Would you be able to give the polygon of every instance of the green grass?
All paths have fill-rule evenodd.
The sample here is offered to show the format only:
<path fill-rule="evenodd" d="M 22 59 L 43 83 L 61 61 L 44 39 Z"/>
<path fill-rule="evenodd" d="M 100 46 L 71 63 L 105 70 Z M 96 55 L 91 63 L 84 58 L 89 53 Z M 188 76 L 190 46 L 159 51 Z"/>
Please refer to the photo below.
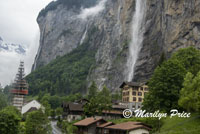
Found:
<path fill-rule="evenodd" d="M 174 117 L 172 118 L 168 117 L 164 119 L 163 120 L 163 124 L 160 130 L 160 132 L 153 133 L 156 134 L 199 134 L 200 132 L 200 115 L 194 114 L 189 118 L 184 118 Z"/>

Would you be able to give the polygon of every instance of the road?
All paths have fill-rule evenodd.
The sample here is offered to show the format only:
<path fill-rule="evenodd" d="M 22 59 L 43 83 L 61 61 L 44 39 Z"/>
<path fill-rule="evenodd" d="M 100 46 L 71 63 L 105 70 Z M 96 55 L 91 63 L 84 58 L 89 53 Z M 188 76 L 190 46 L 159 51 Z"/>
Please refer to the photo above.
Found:
<path fill-rule="evenodd" d="M 57 124 L 57 121 L 51 121 L 52 133 L 53 134 L 62 134 L 61 130 L 58 128 L 56 124 Z"/>

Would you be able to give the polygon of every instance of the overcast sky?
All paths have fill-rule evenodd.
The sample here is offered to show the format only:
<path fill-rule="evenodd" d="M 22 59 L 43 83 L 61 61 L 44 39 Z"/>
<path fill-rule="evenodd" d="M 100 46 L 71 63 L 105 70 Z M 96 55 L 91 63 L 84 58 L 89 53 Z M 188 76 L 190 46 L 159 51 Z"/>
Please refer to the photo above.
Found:
<path fill-rule="evenodd" d="M 8 85 L 13 78 L 14 80 L 15 74 L 16 74 L 20 59 L 24 60 L 26 63 L 26 73 L 29 73 L 39 44 L 39 29 L 37 24 L 36 19 L 40 10 L 44 8 L 51 0 L 0 0 L 0 35 L 3 39 L 3 40 L 7 42 L 20 44 L 24 45 L 28 48 L 26 56 L 21 56 L 16 54 L 10 53 L 4 53 L 0 52 L 0 82 L 4 87 L 7 83 Z"/>

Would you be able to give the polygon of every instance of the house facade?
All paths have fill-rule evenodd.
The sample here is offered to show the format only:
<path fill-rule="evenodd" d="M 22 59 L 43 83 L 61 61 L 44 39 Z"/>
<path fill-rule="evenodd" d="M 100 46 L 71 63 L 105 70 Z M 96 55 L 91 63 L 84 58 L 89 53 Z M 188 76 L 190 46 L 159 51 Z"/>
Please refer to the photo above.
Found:
<path fill-rule="evenodd" d="M 148 86 L 144 83 L 130 82 L 123 82 L 121 86 L 120 87 L 122 90 L 122 103 L 129 105 L 129 109 L 130 108 L 138 109 L 142 107 L 142 103 L 144 99 L 144 98 L 148 92 L 149 90 Z"/>

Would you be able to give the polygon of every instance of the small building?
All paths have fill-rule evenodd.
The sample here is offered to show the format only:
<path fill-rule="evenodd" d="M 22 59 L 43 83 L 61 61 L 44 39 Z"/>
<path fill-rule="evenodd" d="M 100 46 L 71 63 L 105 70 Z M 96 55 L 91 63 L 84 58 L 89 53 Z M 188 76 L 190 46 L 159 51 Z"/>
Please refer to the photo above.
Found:
<path fill-rule="evenodd" d="M 29 112 L 35 111 L 40 109 L 40 108 L 44 110 L 44 108 L 38 101 L 34 100 L 31 101 L 23 106 L 22 108 L 22 112 L 20 113 L 25 114 Z"/>
<path fill-rule="evenodd" d="M 82 104 L 71 102 L 67 103 L 63 103 L 62 105 L 63 111 L 63 117 L 65 120 L 66 118 L 68 122 L 71 122 L 75 120 L 80 120 L 83 115 L 84 115 L 84 111 L 83 107 L 84 105 Z"/>
<path fill-rule="evenodd" d="M 108 129 L 104 129 L 109 126 L 113 125 L 115 124 L 111 122 L 107 122 L 98 126 L 97 127 L 97 134 L 108 134 L 109 133 Z"/>
<path fill-rule="evenodd" d="M 105 123 L 108 123 L 102 118 L 96 118 L 90 117 L 92 118 L 87 118 L 76 123 L 74 123 L 74 126 L 78 127 L 78 129 L 76 133 L 79 134 L 97 134 L 97 127 Z"/>
<path fill-rule="evenodd" d="M 80 120 L 81 118 L 84 114 L 84 105 L 88 102 L 89 102 L 88 100 L 84 99 L 83 101 L 83 99 L 75 102 L 71 102 L 65 103 L 65 101 L 62 105 L 63 111 L 63 118 L 67 120 L 69 122 L 71 122 L 75 120 Z M 112 108 L 111 109 L 106 111 L 104 110 L 102 111 L 102 115 L 98 117 L 102 117 L 104 119 L 116 119 L 123 118 L 123 111 L 128 108 L 129 107 L 127 107 L 123 105 L 112 105 Z"/>
<path fill-rule="evenodd" d="M 145 83 L 129 82 L 123 82 L 120 87 L 122 90 L 122 102 L 130 106 L 128 107 L 131 108 L 138 109 L 142 107 L 142 103 L 145 96 L 148 92 L 149 91 L 148 87 Z"/>
<path fill-rule="evenodd" d="M 149 132 L 151 129 L 151 127 L 140 122 L 126 122 L 122 123 L 114 125 L 109 126 L 104 129 L 107 129 L 109 134 L 149 134 Z"/>

